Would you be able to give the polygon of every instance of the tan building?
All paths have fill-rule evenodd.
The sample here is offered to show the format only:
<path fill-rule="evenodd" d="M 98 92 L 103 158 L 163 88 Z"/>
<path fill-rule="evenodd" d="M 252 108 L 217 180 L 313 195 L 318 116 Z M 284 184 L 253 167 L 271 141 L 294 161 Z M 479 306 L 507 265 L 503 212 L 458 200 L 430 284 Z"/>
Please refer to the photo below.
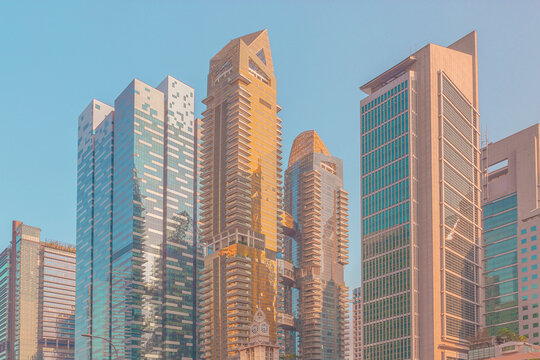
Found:
<path fill-rule="evenodd" d="M 362 360 L 363 356 L 362 333 L 362 292 L 360 287 L 353 290 L 353 325 L 352 323 L 353 331 L 353 349 L 352 360 Z"/>
<path fill-rule="evenodd" d="M 75 282 L 75 270 L 76 254 L 74 246 L 61 244 L 56 242 L 40 240 L 41 229 L 13 220 L 13 227 L 11 247 L 2 253 L 2 259 L 7 260 L 8 267 L 2 267 L 2 289 L 10 295 L 0 301 L 0 323 L 8 325 L 8 331 L 1 333 L 0 341 L 5 344 L 0 358 L 18 360 L 51 359 L 74 359 Z"/>
<path fill-rule="evenodd" d="M 477 57 L 477 35 L 473 32 L 446 48 L 430 43 L 360 88 L 369 96 L 361 101 L 362 163 L 362 269 L 364 359 L 467 359 L 468 338 L 475 334 L 481 323 L 481 205 Z"/>
<path fill-rule="evenodd" d="M 496 142 L 488 144 L 482 151 L 484 174 L 484 187 L 483 195 L 484 247 L 485 259 L 484 263 L 486 287 L 485 296 L 485 319 L 486 327 L 492 337 L 505 328 L 528 338 L 529 344 L 540 345 L 539 274 L 539 255 L 540 205 L 539 185 L 540 181 L 540 125 L 536 124 L 528 128 Z"/>
<path fill-rule="evenodd" d="M 202 123 L 201 192 L 201 239 L 207 247 L 204 270 L 201 275 L 202 286 L 201 295 L 201 359 L 238 359 L 238 348 L 249 341 L 249 325 L 259 304 L 268 321 L 270 341 L 277 342 L 276 310 L 277 280 L 276 258 L 280 225 L 279 209 L 281 189 L 281 120 L 277 115 L 280 109 L 276 102 L 276 79 L 274 75 L 268 32 L 264 30 L 232 40 L 211 59 L 208 80 L 208 95 L 204 102 L 207 106 Z"/>

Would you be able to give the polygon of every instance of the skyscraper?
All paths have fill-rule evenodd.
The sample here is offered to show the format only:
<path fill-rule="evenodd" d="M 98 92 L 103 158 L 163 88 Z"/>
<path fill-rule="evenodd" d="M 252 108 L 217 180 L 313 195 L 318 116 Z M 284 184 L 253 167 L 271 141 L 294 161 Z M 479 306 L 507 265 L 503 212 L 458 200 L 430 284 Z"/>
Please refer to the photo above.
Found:
<path fill-rule="evenodd" d="M 540 341 L 539 276 L 539 252 L 540 210 L 540 195 L 538 189 L 540 182 L 540 151 L 539 147 L 540 135 L 540 125 L 536 124 L 528 128 L 484 147 L 482 151 L 482 158 L 484 174 L 483 193 L 483 203 L 485 274 L 485 325 L 492 336 L 505 328 L 527 337 L 529 343 L 538 345 Z"/>
<path fill-rule="evenodd" d="M 202 256 L 197 244 L 194 223 L 195 208 L 194 193 L 196 186 L 194 124 L 194 93 L 192 88 L 168 75 L 156 89 L 135 78 L 116 100 L 114 108 L 96 100 L 92 101 L 79 118 L 78 202 L 77 217 L 77 296 L 76 347 L 77 359 L 101 359 L 119 356 L 128 359 L 153 358 L 158 359 L 197 358 L 197 259 Z"/>
<path fill-rule="evenodd" d="M 40 241 L 40 228 L 26 225 L 19 221 L 13 221 L 12 244 L 0 254 L 0 359 L 24 360 L 43 359 L 74 359 L 75 279 L 75 247 L 52 241 Z"/>
<path fill-rule="evenodd" d="M 363 309 L 362 302 L 362 291 L 361 287 L 353 289 L 353 327 L 353 353 L 352 360 L 363 360 L 362 329 L 362 313 Z"/>
<path fill-rule="evenodd" d="M 249 341 L 249 326 L 259 306 L 264 313 L 269 326 L 270 342 L 277 342 L 276 319 L 276 305 L 277 283 L 276 260 L 280 227 L 281 121 L 276 114 L 281 110 L 276 101 L 276 79 L 274 75 L 272 56 L 267 31 L 263 30 L 232 40 L 210 60 L 207 91 L 208 95 L 204 102 L 207 106 L 202 123 L 201 196 L 201 239 L 206 244 L 207 252 L 201 277 L 202 283 L 201 297 L 202 305 L 201 338 L 203 359 L 235 359 L 239 357 L 238 348 Z"/>
<path fill-rule="evenodd" d="M 344 268 L 348 261 L 348 194 L 343 188 L 343 161 L 331 155 L 317 133 L 313 130 L 304 132 L 297 136 L 293 143 L 285 176 L 285 184 L 284 199 L 285 211 L 291 215 L 298 230 L 292 245 L 286 244 L 290 237 L 285 239 L 284 247 L 288 252 L 290 247 L 294 247 L 296 252 L 293 256 L 297 257 L 296 285 L 299 289 L 298 304 L 298 311 L 300 346 L 300 356 L 309 359 L 344 359 L 347 352 L 346 348 L 348 309 L 347 297 L 348 290 L 344 282 Z"/>
<path fill-rule="evenodd" d="M 477 62 L 477 48 L 476 31 L 447 47 L 429 44 L 361 87 L 368 96 L 361 101 L 362 209 L 362 270 L 364 359 L 466 359 L 469 338 L 475 334 L 481 322 L 481 204 Z"/>

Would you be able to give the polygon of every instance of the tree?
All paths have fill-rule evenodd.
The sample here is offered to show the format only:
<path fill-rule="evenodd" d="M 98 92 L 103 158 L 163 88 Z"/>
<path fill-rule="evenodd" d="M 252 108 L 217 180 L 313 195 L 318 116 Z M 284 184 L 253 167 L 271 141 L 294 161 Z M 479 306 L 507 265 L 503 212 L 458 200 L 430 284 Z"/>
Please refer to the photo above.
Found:
<path fill-rule="evenodd" d="M 504 329 L 499 330 L 496 335 L 496 343 L 498 344 L 502 344 L 506 342 L 514 341 L 523 342 L 527 341 L 528 339 L 526 336 L 520 335 L 506 328 L 502 328 Z"/>

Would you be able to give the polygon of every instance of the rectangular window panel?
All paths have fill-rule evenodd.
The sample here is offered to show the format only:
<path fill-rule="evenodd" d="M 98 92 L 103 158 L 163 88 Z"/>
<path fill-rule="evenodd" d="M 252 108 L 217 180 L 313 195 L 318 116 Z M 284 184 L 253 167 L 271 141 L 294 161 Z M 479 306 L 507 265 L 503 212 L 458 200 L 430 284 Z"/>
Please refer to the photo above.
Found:
<path fill-rule="evenodd" d="M 512 253 L 505 254 L 497 257 L 491 258 L 486 261 L 486 270 L 488 271 L 518 263 L 517 262 L 517 252 L 510 252 Z"/>
<path fill-rule="evenodd" d="M 490 231 L 484 233 L 484 240 L 485 244 L 488 244 L 516 235 L 517 229 L 517 223 L 514 223 L 509 225 Z"/>
<path fill-rule="evenodd" d="M 497 243 L 486 246 L 485 255 L 486 257 L 490 257 L 504 253 L 509 251 L 516 250 L 517 248 L 517 238 L 514 237 Z"/>

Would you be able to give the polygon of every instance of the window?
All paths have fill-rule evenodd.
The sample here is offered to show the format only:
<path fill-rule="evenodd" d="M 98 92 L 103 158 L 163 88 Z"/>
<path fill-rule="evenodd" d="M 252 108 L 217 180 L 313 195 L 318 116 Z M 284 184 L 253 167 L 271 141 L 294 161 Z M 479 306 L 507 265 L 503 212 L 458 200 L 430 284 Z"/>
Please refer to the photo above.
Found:
<path fill-rule="evenodd" d="M 522 280 L 524 282 L 528 281 L 528 277 L 523 277 Z"/>
<path fill-rule="evenodd" d="M 527 248 L 523 248 L 522 250 L 521 248 L 521 253 L 523 254 L 527 252 Z"/>
<path fill-rule="evenodd" d="M 527 241 L 526 237 L 525 239 L 523 239 L 521 240 L 521 244 L 525 244 Z"/>
<path fill-rule="evenodd" d="M 527 232 L 527 230 L 526 229 L 522 229 L 521 232 L 521 234 L 526 234 Z"/>
<path fill-rule="evenodd" d="M 532 226 L 534 227 L 531 227 L 530 231 L 532 231 L 530 232 L 536 231 L 536 226 Z"/>

